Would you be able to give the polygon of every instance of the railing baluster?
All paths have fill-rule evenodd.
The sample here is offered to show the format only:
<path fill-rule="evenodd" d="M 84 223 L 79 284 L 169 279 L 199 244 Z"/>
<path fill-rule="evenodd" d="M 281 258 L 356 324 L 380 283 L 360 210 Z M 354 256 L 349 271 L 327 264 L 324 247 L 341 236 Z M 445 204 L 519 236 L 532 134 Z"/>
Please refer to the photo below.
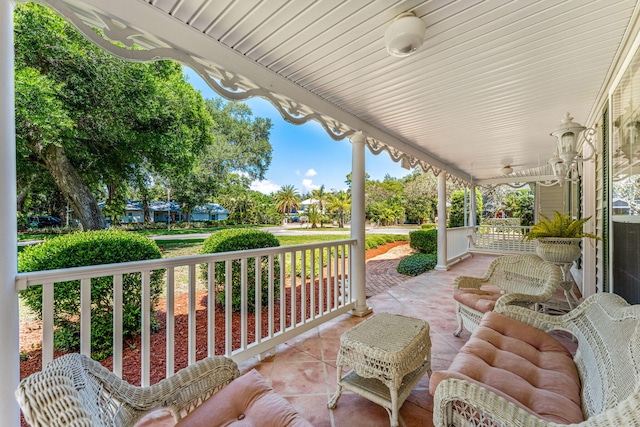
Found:
<path fill-rule="evenodd" d="M 319 310 L 319 314 L 321 317 L 324 313 L 324 265 L 323 256 L 324 252 L 323 248 L 319 248 L 319 258 L 318 262 L 319 268 L 319 295 L 318 300 Z"/>
<path fill-rule="evenodd" d="M 189 264 L 188 267 L 188 364 L 192 364 L 196 362 L 196 264 Z"/>
<path fill-rule="evenodd" d="M 296 323 L 296 309 L 297 305 L 296 296 L 296 251 L 291 251 L 291 275 L 290 284 L 291 290 L 290 297 L 291 311 L 290 324 L 290 328 L 295 327 Z"/>
<path fill-rule="evenodd" d="M 42 283 L 42 341 L 42 368 L 44 369 L 49 362 L 53 360 L 54 350 L 54 283 Z"/>
<path fill-rule="evenodd" d="M 269 253 L 268 258 L 268 270 L 269 274 L 268 281 L 268 334 L 269 338 L 272 338 L 274 334 L 274 275 L 275 274 L 274 269 L 274 255 Z"/>
<path fill-rule="evenodd" d="M 255 277 L 254 310 L 255 332 L 255 339 L 256 343 L 261 342 L 262 338 L 262 324 L 261 320 L 262 308 L 262 270 L 261 266 L 262 262 L 262 256 L 258 256 L 254 258 Z"/>
<path fill-rule="evenodd" d="M 310 319 L 316 319 L 316 307 L 315 309 L 316 301 L 315 297 L 316 295 L 316 288 L 315 281 L 316 273 L 315 249 L 311 249 L 310 252 L 310 311 L 309 315 Z"/>
<path fill-rule="evenodd" d="M 332 285 L 331 256 L 331 251 L 329 247 L 327 247 L 326 268 L 327 271 L 326 276 L 326 304 L 327 312 L 331 312 L 333 308 L 332 305 Z"/>
<path fill-rule="evenodd" d="M 285 253 L 281 251 L 280 256 L 280 279 L 279 283 L 280 291 L 280 333 L 284 332 L 286 328 L 286 321 L 285 317 L 286 313 L 286 303 L 285 280 L 286 264 L 286 260 Z"/>
<path fill-rule="evenodd" d="M 248 307 L 248 279 L 247 264 L 248 260 L 245 256 L 241 260 L 241 329 L 241 342 L 240 347 L 243 351 L 247 346 L 247 341 L 248 327 L 247 323 Z"/>
<path fill-rule="evenodd" d="M 306 323 L 307 316 L 306 309 L 307 304 L 306 303 L 307 294 L 306 289 L 306 250 L 302 250 L 301 253 L 301 306 L 300 304 L 301 322 Z"/>
<path fill-rule="evenodd" d="M 122 378 L 122 371 L 123 367 L 122 363 L 123 351 L 123 282 L 123 274 L 113 275 L 113 372 L 120 378 Z"/>
<path fill-rule="evenodd" d="M 339 303 L 338 299 L 340 295 L 339 288 L 339 279 L 338 275 L 339 271 L 338 266 L 339 266 L 338 249 L 338 245 L 334 245 L 336 246 L 332 246 L 334 253 L 333 257 L 334 263 L 334 269 L 333 267 L 334 277 L 333 283 L 334 289 L 334 309 L 338 308 Z"/>
<path fill-rule="evenodd" d="M 150 290 L 150 270 L 142 271 L 142 300 L 141 309 L 142 313 L 141 320 L 142 324 L 141 331 L 141 385 L 145 387 L 150 385 L 150 333 L 151 313 Z"/>
<path fill-rule="evenodd" d="M 233 337 L 232 334 L 233 330 L 232 319 L 233 312 L 232 311 L 232 260 L 225 260 L 225 281 L 224 285 L 225 289 L 225 356 L 231 356 L 232 352 L 232 341 Z"/>
<path fill-rule="evenodd" d="M 166 269 L 166 363 L 166 377 L 169 378 L 174 374 L 175 370 L 174 362 L 175 358 L 175 326 L 174 307 L 175 301 L 174 297 L 175 287 L 175 271 L 173 266 Z"/>
<path fill-rule="evenodd" d="M 84 355 L 91 357 L 91 278 L 83 278 L 80 283 L 81 289 L 80 321 L 80 352 Z"/>
<path fill-rule="evenodd" d="M 208 356 L 211 357 L 215 355 L 215 338 L 216 340 L 215 332 L 216 302 L 215 275 L 215 270 L 216 262 L 210 262 L 207 266 L 208 270 L 207 279 L 208 277 L 207 286 L 207 311 L 208 317 L 207 340 Z"/>

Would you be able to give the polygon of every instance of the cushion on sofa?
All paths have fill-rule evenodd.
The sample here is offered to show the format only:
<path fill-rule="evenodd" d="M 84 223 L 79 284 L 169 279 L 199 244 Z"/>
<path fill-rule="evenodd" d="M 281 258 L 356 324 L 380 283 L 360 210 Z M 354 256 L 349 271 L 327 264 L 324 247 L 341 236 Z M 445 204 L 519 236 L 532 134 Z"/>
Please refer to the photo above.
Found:
<path fill-rule="evenodd" d="M 541 330 L 494 312 L 486 312 L 479 326 L 456 356 L 448 370 L 433 373 L 430 382 L 430 391 L 433 396 L 438 383 L 447 378 L 457 378 L 480 384 L 529 411 L 548 421 L 564 424 L 578 423 L 584 420 L 580 404 L 580 382 L 579 375 L 571 354 L 561 343 Z"/>
<path fill-rule="evenodd" d="M 485 287 L 478 289 L 470 289 L 466 288 L 454 289 L 453 297 L 457 301 L 466 306 L 476 310 L 482 313 L 485 313 L 494 309 L 497 299 L 503 295 L 498 287 L 491 287 L 483 288 Z"/>
<path fill-rule="evenodd" d="M 201 427 L 222 426 L 245 427 L 257 426 L 266 427 L 313 427 L 310 423 L 303 419 L 289 402 L 274 391 L 254 368 L 249 372 L 237 378 L 206 401 L 177 423 L 175 427 Z"/>

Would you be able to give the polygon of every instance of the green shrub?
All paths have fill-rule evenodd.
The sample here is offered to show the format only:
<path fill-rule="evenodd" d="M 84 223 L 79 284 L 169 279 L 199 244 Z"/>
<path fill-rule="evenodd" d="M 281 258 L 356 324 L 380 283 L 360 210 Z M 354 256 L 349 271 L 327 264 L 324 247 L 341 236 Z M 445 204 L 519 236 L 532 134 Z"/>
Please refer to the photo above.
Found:
<path fill-rule="evenodd" d="M 438 225 L 439 224 L 433 223 L 424 223 L 420 225 L 421 229 L 437 229 Z"/>
<path fill-rule="evenodd" d="M 397 267 L 398 273 L 410 276 L 416 276 L 433 269 L 437 263 L 437 255 L 422 253 L 417 253 L 401 259 Z"/>
<path fill-rule="evenodd" d="M 280 246 L 279 241 L 270 233 L 258 230 L 248 229 L 226 229 L 213 234 L 205 240 L 200 254 L 205 254 L 238 251 L 263 248 L 276 247 Z M 241 296 L 241 264 L 240 260 L 233 260 L 232 265 L 232 311 L 241 311 Z M 247 258 L 247 281 L 248 287 L 247 291 L 248 299 L 247 304 L 250 312 L 255 312 L 255 279 L 256 275 L 254 258 Z M 225 262 L 217 262 L 215 268 L 215 285 L 217 290 L 216 299 L 218 303 L 225 304 Z M 269 279 L 268 258 L 263 256 L 260 261 L 261 269 L 261 302 L 263 307 L 267 305 L 269 301 L 268 289 Z M 280 268 L 278 260 L 274 258 L 274 269 L 273 273 L 274 287 L 274 299 L 279 297 L 279 286 Z M 207 277 L 206 263 L 203 271 L 204 277 Z"/>
<path fill-rule="evenodd" d="M 429 230 L 419 230 L 413 231 L 409 233 L 410 243 L 411 248 L 423 253 L 429 254 L 433 254 L 437 253 L 437 229 L 431 229 Z"/>
<path fill-rule="evenodd" d="M 155 242 L 141 236 L 123 231 L 104 230 L 73 233 L 53 238 L 37 245 L 25 248 L 18 254 L 18 269 L 22 272 L 38 271 L 162 258 L 161 253 Z M 75 351 L 79 350 L 80 340 L 80 326 L 78 316 L 80 309 L 80 281 L 68 281 L 54 284 L 54 345 L 57 349 Z M 103 358 L 111 354 L 113 343 L 113 276 L 91 279 L 91 346 L 96 358 Z M 141 324 L 141 274 L 123 275 L 123 335 L 127 337 L 140 332 Z M 20 297 L 41 319 L 42 313 L 42 286 L 34 286 L 20 292 Z M 152 313 L 157 304 L 163 285 L 163 270 L 153 271 L 151 278 L 151 301 Z"/>
<path fill-rule="evenodd" d="M 391 234 L 373 234 L 365 236 L 365 250 L 376 248 L 387 243 L 390 243 L 398 241 L 404 241 L 408 240 L 407 235 Z"/>

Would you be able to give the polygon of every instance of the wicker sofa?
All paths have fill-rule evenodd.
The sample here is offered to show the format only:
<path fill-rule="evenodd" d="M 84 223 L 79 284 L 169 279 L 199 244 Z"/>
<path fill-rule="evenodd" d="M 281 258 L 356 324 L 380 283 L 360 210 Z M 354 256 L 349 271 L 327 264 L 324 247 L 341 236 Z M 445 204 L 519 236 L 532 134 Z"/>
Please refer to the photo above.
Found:
<path fill-rule="evenodd" d="M 99 363 L 84 355 L 73 353 L 55 359 L 43 370 L 24 379 L 15 393 L 26 421 L 33 427 L 59 427 L 68 426 L 119 427 L 131 426 L 142 427 L 209 427 L 213 425 L 260 425 L 266 427 L 311 427 L 284 398 L 275 393 L 257 371 L 253 370 L 241 376 L 236 363 L 223 356 L 208 357 L 180 370 L 176 374 L 149 387 L 136 387 L 122 380 Z"/>
<path fill-rule="evenodd" d="M 548 301 L 559 286 L 562 280 L 562 273 L 560 268 L 555 264 L 543 261 L 539 256 L 531 254 L 507 255 L 499 257 L 492 261 L 483 277 L 459 276 L 454 280 L 453 289 L 453 295 L 456 302 L 456 314 L 459 326 L 453 334 L 458 337 L 464 328 L 471 332 L 475 330 L 485 312 L 492 311 L 498 298 L 505 294 L 519 294 L 513 298 L 518 300 L 518 304 L 525 306 Z"/>
<path fill-rule="evenodd" d="M 607 293 L 591 296 L 571 312 L 561 316 L 552 316 L 512 305 L 512 295 L 503 296 L 497 303 L 494 311 L 486 314 L 479 326 L 445 371 L 434 372 L 430 380 L 430 391 L 434 396 L 434 426 L 555 426 L 562 425 L 597 426 L 640 426 L 640 305 L 629 305 L 617 295 Z M 574 356 L 547 333 L 554 330 L 565 331 L 573 335 L 578 345 Z"/>

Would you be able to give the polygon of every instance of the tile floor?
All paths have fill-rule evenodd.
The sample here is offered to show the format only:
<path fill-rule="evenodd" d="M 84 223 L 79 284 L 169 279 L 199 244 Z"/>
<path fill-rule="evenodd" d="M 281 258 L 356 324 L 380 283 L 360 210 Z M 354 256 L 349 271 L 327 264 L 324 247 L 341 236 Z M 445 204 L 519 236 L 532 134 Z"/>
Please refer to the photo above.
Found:
<path fill-rule="evenodd" d="M 276 355 L 261 362 L 254 358 L 239 365 L 242 373 L 256 368 L 276 391 L 294 405 L 299 412 L 316 427 L 388 427 L 390 423 L 389 416 L 384 408 L 350 392 L 343 392 L 334 410 L 329 410 L 326 404 L 337 388 L 336 363 L 340 335 L 366 318 L 360 318 L 345 314 L 277 347 Z M 467 341 L 469 334 L 465 329 L 459 338 L 452 335 L 457 325 L 451 285 L 455 278 L 461 275 L 482 276 L 495 256 L 477 254 L 454 265 L 447 271 L 432 271 L 406 281 L 368 299 L 368 304 L 375 312 L 390 312 L 423 319 L 430 325 L 432 367 L 434 371 L 446 369 L 463 344 Z M 400 427 L 432 427 L 432 398 L 428 390 L 429 378 L 426 374 L 419 382 L 401 408 L 399 420 Z M 567 338 L 565 345 L 573 347 Z M 564 298 L 561 293 L 556 297 Z"/>
<path fill-rule="evenodd" d="M 274 389 L 289 401 L 316 427 L 365 427 L 390 426 L 389 417 L 385 409 L 355 394 L 344 392 L 334 410 L 327 409 L 327 402 L 336 389 L 336 361 L 340 335 L 368 317 L 360 318 L 349 315 L 343 315 L 277 347 L 276 355 L 260 362 L 255 359 L 242 363 L 240 367 L 242 373 L 255 368 L 269 381 Z M 482 276 L 489 264 L 495 257 L 490 255 L 475 255 L 456 264 L 447 271 L 432 271 L 404 282 L 368 299 L 368 303 L 374 312 L 390 312 L 424 319 L 429 323 L 432 346 L 432 370 L 446 369 L 459 349 L 468 340 L 469 334 L 465 330 L 458 339 L 451 334 L 456 329 L 455 308 L 451 293 L 451 284 L 458 275 Z M 428 390 L 429 377 L 425 375 L 414 389 L 400 410 L 400 427 L 432 426 L 432 399 Z"/>

